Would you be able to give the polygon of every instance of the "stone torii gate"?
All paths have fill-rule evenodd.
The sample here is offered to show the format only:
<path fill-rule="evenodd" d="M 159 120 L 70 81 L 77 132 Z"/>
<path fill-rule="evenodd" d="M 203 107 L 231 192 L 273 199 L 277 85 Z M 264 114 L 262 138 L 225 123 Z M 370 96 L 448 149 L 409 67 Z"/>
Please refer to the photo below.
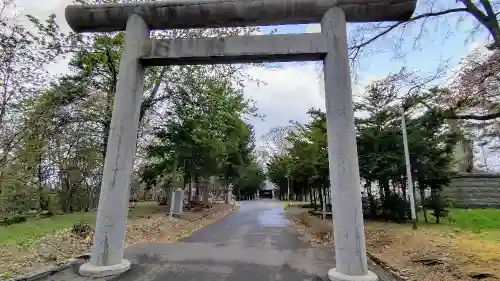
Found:
<path fill-rule="evenodd" d="M 75 32 L 96 32 L 125 31 L 125 44 L 119 68 L 119 73 L 103 175 L 91 260 L 80 267 L 80 275 L 96 277 L 122 273 L 130 268 L 130 262 L 123 259 L 124 243 L 128 206 L 128 190 L 130 186 L 137 138 L 140 105 L 143 88 L 144 68 L 148 66 L 169 65 L 293 61 L 323 60 L 324 65 L 325 89 L 328 136 L 328 151 L 333 212 L 336 266 L 327 273 L 331 280 L 377 280 L 377 276 L 368 270 L 365 244 L 352 95 L 347 45 L 346 22 L 403 21 L 409 19 L 415 9 L 416 0 L 172 0 L 140 3 L 87 5 L 75 5 L 66 7 L 66 20 Z M 317 34 L 302 34 L 239 36 L 219 38 L 179 39 L 158 40 L 149 38 L 150 30 L 164 29 L 294 24 L 321 23 L 322 32 Z"/>

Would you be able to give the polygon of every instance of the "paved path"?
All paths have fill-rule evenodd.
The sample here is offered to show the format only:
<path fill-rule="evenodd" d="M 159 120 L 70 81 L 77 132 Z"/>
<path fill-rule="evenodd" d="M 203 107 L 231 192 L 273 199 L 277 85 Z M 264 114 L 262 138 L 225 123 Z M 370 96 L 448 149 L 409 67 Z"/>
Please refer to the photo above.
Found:
<path fill-rule="evenodd" d="M 125 256 L 132 262 L 131 270 L 118 277 L 92 280 L 150 281 L 264 281 L 268 280 L 301 281 L 312 281 L 327 280 L 327 272 L 334 264 L 333 250 L 312 248 L 306 243 L 300 240 L 298 234 L 285 216 L 283 208 L 283 203 L 274 201 L 250 201 L 241 203 L 241 207 L 236 213 L 202 229 L 180 242 L 171 244 L 151 243 L 138 245 L 126 250 Z M 73 280 L 77 281 L 90 279 L 75 276 L 74 269 L 69 269 L 45 280 Z M 376 268 L 371 268 L 384 280 L 391 280 L 384 276 L 382 272 Z"/>

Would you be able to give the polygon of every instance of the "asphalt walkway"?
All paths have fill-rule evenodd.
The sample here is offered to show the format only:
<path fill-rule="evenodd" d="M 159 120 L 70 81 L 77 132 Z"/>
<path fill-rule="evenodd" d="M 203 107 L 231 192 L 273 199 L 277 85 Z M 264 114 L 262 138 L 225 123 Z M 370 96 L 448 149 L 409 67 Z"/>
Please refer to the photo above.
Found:
<path fill-rule="evenodd" d="M 131 270 L 119 276 L 96 279 L 91 279 L 80 277 L 75 274 L 76 268 L 71 268 L 45 279 L 54 281 L 71 280 L 109 280 L 132 281 L 261 281 L 269 280 L 310 281 L 328 280 L 327 271 L 334 266 L 334 258 L 333 249 L 324 249 L 312 248 L 302 240 L 285 215 L 282 202 L 272 201 L 251 201 L 242 203 L 238 211 L 196 232 L 191 236 L 179 242 L 170 244 L 154 243 L 140 244 L 126 250 L 125 257 L 132 262 Z M 371 270 L 377 273 L 382 281 L 392 281 L 379 269 L 371 266 Z"/>

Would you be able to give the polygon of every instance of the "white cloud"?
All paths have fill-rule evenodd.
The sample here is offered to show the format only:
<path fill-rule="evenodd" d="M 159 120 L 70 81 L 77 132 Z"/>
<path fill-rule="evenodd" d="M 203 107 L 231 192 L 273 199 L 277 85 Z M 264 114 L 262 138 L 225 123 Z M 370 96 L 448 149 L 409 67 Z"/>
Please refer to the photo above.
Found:
<path fill-rule="evenodd" d="M 64 15 L 64 11 L 66 6 L 72 4 L 72 0 L 46 0 L 42 1 L 36 0 L 18 0 L 17 5 L 20 11 L 26 14 L 31 14 L 42 19 L 54 13 L 58 18 L 61 22 L 59 24 L 64 25 L 63 20 L 65 23 Z"/>
<path fill-rule="evenodd" d="M 65 19 L 65 6 L 72 4 L 72 0 L 18 0 L 16 3 L 18 11 L 24 14 L 29 14 L 35 16 L 41 20 L 45 20 L 50 14 L 55 14 L 57 22 L 60 26 L 63 31 L 66 32 L 70 30 L 68 25 Z"/>
<path fill-rule="evenodd" d="M 41 21 L 46 20 L 51 14 L 55 14 L 57 23 L 63 32 L 69 32 L 70 28 L 66 22 L 64 14 L 65 14 L 65 6 L 72 4 L 72 0 L 18 0 L 15 3 L 15 12 L 19 15 L 33 15 Z M 56 76 L 67 73 L 69 71 L 67 66 L 70 58 L 66 58 L 50 63 L 46 68 L 50 74 Z M 20 16 L 21 23 L 31 27 L 31 24 L 24 16 Z"/>
<path fill-rule="evenodd" d="M 476 40 L 468 45 L 466 53 L 456 65 L 447 69 L 446 73 L 443 79 L 444 86 L 453 86 L 462 70 L 465 67 L 472 61 L 476 63 L 482 62 L 482 61 L 486 60 L 488 56 L 492 54 L 492 52 L 486 48 L 487 42 L 486 40 Z"/>
<path fill-rule="evenodd" d="M 307 110 L 314 107 L 324 109 L 324 99 L 320 84 L 320 77 L 317 64 L 313 63 L 285 63 L 282 68 L 267 68 L 257 67 L 249 68 L 248 73 L 254 78 L 265 82 L 265 84 L 258 85 L 254 83 L 248 83 L 244 90 L 246 97 L 255 100 L 259 109 L 259 113 L 265 115 L 265 121 L 254 119 L 252 123 L 254 124 L 258 138 L 276 126 L 285 125 L 291 120 L 303 122 L 308 122 Z"/>

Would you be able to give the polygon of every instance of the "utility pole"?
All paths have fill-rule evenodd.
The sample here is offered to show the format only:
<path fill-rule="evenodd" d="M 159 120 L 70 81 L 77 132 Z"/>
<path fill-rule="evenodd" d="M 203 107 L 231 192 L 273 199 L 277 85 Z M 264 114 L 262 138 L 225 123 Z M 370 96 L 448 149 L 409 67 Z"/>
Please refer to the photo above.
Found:
<path fill-rule="evenodd" d="M 287 176 L 287 198 L 290 203 L 290 182 L 288 174 Z"/>
<path fill-rule="evenodd" d="M 325 188 L 324 190 L 322 186 L 320 189 L 320 193 L 322 193 L 322 200 L 323 198 L 322 207 L 322 219 L 325 220 L 326 216 L 326 201 L 327 203 L 326 197 L 326 193 Z"/>
<path fill-rule="evenodd" d="M 411 168 L 409 154 L 408 142 L 406 125 L 405 116 L 405 111 L 403 107 L 400 108 L 401 118 L 401 122 L 403 138 L 404 150 L 406 166 L 407 182 L 407 192 L 409 196 L 410 202 L 411 214 L 411 218 L 414 230 L 418 228 L 417 223 L 415 207 L 414 193 L 412 177 L 411 172 Z"/>

